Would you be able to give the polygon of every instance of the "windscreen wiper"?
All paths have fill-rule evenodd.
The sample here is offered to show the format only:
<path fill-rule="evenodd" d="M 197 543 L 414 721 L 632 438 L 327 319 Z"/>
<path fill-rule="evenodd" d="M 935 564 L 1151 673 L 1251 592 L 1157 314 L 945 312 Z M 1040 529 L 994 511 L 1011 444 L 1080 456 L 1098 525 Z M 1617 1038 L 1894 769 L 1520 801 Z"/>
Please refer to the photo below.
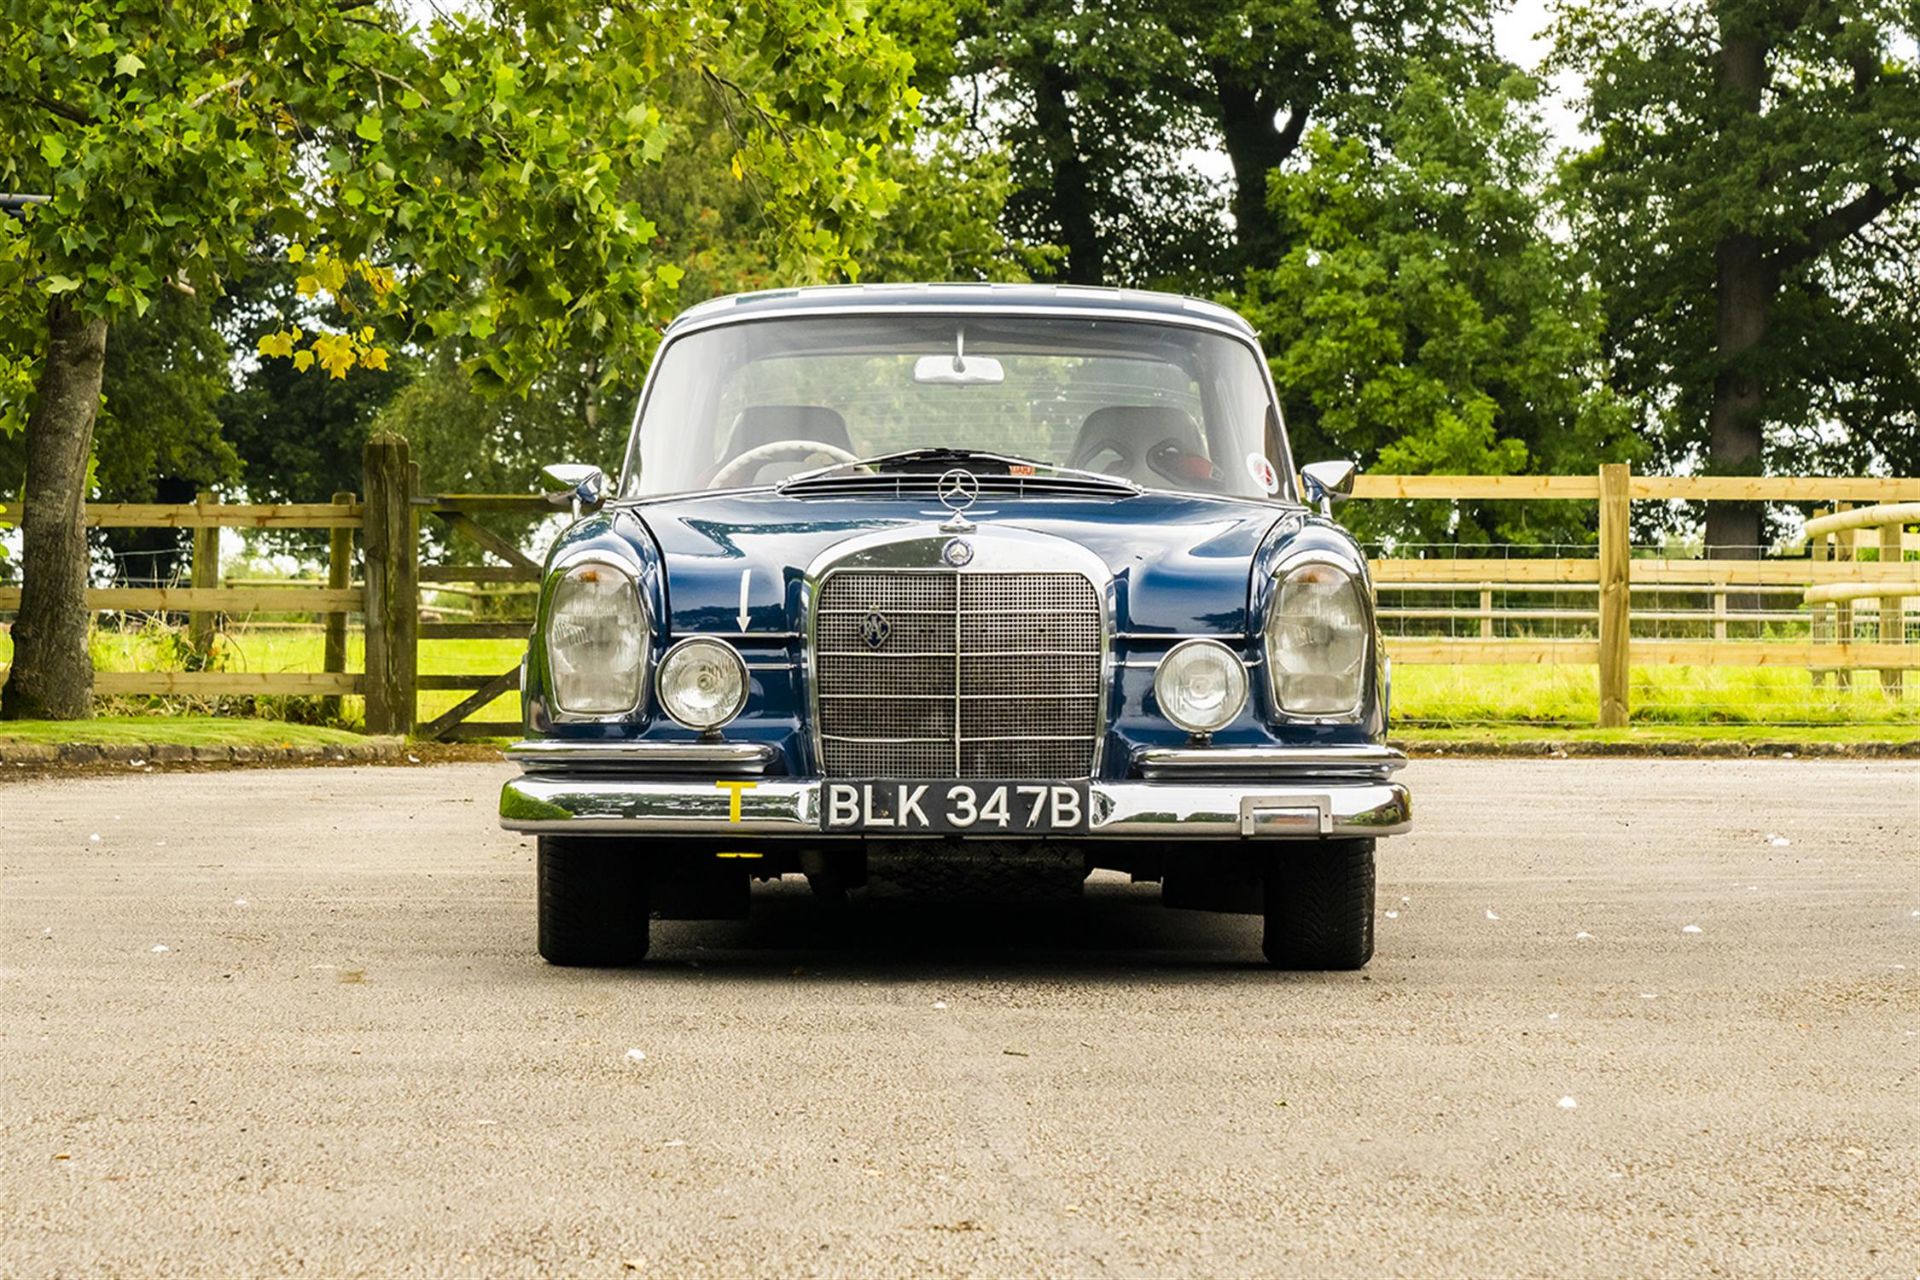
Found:
<path fill-rule="evenodd" d="M 933 446 L 894 452 L 834 465 L 791 477 L 787 483 L 849 473 L 862 469 L 877 474 L 921 464 L 962 466 L 982 462 L 1005 465 L 1011 474 L 1020 474 L 1012 468 L 1032 468 L 1024 474 L 1066 477 L 1082 477 L 1106 486 L 1121 486 L 1139 491 L 1139 486 L 1128 479 L 1082 469 L 1067 467 L 1042 460 L 986 450 L 949 446 Z"/>

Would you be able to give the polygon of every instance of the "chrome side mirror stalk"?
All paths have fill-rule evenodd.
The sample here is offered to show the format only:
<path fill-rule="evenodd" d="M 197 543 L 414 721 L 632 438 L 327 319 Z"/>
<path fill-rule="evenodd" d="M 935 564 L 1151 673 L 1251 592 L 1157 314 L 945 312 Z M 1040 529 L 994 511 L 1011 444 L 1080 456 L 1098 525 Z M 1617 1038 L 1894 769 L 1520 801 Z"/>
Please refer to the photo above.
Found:
<path fill-rule="evenodd" d="M 606 477 L 599 468 L 586 464 L 560 463 L 542 467 L 541 476 L 547 501 L 556 506 L 569 506 L 576 519 L 584 511 L 599 509 L 606 499 Z"/>
<path fill-rule="evenodd" d="M 1322 515 L 1330 516 L 1335 503 L 1346 500 L 1352 496 L 1357 475 L 1357 466 L 1351 461 L 1340 460 L 1318 462 L 1307 465 L 1300 470 L 1308 501 L 1318 503 Z"/>

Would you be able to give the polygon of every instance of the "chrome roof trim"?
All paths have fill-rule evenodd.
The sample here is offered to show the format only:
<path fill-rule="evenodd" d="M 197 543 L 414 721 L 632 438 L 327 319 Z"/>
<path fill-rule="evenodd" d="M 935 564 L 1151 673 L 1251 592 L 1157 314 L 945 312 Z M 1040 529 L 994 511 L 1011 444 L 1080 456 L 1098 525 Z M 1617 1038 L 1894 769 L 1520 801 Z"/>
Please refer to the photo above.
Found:
<path fill-rule="evenodd" d="M 951 315 L 959 311 L 1015 317 L 1087 318 L 1172 326 L 1210 331 L 1240 340 L 1258 350 L 1256 332 L 1243 320 L 1233 324 L 1224 318 L 1194 312 L 1166 311 L 1126 307 L 1064 306 L 1044 304 L 1010 304 L 983 298 L 980 302 L 956 301 L 878 305 L 847 303 L 822 306 L 804 305 L 751 311 L 746 313 L 718 311 L 701 314 L 703 307 L 684 313 L 665 330 L 663 341 L 727 325 L 784 319 L 826 316 Z"/>
<path fill-rule="evenodd" d="M 1245 318 L 1223 305 L 1187 295 L 1154 290 L 1068 284 L 961 282 L 913 282 L 886 284 L 800 286 L 727 295 L 701 302 L 685 310 L 669 325 L 668 332 L 711 321 L 718 316 L 786 315 L 817 312 L 986 310 L 1033 311 L 1047 308 L 1072 313 L 1138 312 L 1157 318 L 1200 316 L 1251 335 L 1255 332 Z"/>

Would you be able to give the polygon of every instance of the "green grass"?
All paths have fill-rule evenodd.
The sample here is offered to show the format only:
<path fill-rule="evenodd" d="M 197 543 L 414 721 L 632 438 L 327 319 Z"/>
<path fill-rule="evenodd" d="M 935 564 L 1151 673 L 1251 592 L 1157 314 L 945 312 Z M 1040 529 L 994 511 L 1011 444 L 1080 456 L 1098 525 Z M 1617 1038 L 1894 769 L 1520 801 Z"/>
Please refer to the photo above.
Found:
<path fill-rule="evenodd" d="M 174 716 L 124 716 L 114 715 L 82 721 L 0 720 L 0 742 L 61 744 L 126 745 L 162 744 L 196 746 L 337 746 L 367 741 L 362 735 L 349 729 L 289 723 L 275 720 L 188 715 Z"/>
<path fill-rule="evenodd" d="M 1513 744 L 1547 742 L 1634 746 L 1675 743 L 1824 744 L 1898 743 L 1920 745 L 1920 725 L 1870 723 L 1797 727 L 1785 726 L 1705 724 L 1635 726 L 1627 729 L 1569 728 L 1523 724 L 1492 724 L 1433 727 L 1395 725 L 1390 736 L 1396 742 L 1421 747 L 1438 744 L 1467 743 Z"/>
<path fill-rule="evenodd" d="M 317 629 L 295 630 L 238 628 L 218 635 L 212 664 L 219 669 L 246 672 L 316 672 L 323 669 L 323 636 Z M 97 671 L 185 670 L 189 656 L 180 629 L 154 625 L 128 631 L 96 630 L 90 643 Z M 526 645 L 517 640 L 427 640 L 419 646 L 419 674 L 495 674 L 517 667 Z M 264 697 L 252 700 L 257 713 L 280 713 L 291 718 L 313 718 L 305 713 L 318 699 Z M 422 691 L 418 696 L 418 717 L 427 721 L 467 697 L 467 691 Z M 517 689 L 501 696 L 474 717 L 488 721 L 518 721 L 521 715 Z M 133 710 L 158 705 L 186 707 L 197 700 L 180 698 L 154 699 L 117 699 L 107 710 Z M 346 667 L 349 672 L 364 671 L 364 632 L 349 630 Z M 345 721 L 357 725 L 364 715 L 361 698 L 349 697 L 342 700 Z M 0 663 L 11 661 L 11 636 L 0 632 Z"/>
<path fill-rule="evenodd" d="M 1810 673 L 1802 669 L 1722 667 L 1640 667 L 1632 671 L 1629 699 L 1635 725 L 1677 725 L 1692 729 L 1720 725 L 1779 726 L 1861 725 L 1920 730 L 1920 672 L 1906 674 L 1906 696 L 1894 700 L 1882 692 L 1877 672 L 1854 672 L 1850 690 L 1838 690 L 1831 675 L 1816 689 Z M 1411 731 L 1414 726 L 1510 724 L 1579 727 L 1593 727 L 1598 717 L 1597 671 L 1592 665 L 1395 666 L 1392 714 L 1397 724 Z"/>
<path fill-rule="evenodd" d="M 224 648 L 221 660 L 225 669 L 244 671 L 317 671 L 323 667 L 323 640 L 317 631 L 244 631 L 221 637 Z M 434 640 L 421 641 L 417 672 L 422 675 L 494 675 L 517 667 L 527 647 L 521 640 Z M 466 690 L 423 691 L 418 694 L 418 717 L 425 722 L 469 696 Z M 489 721 L 519 721 L 521 713 L 518 690 L 511 690 L 483 709 L 474 718 Z M 349 672 L 364 671 L 364 633 L 349 632 L 346 666 Z M 350 716 L 359 717 L 359 699 L 346 699 Z"/>

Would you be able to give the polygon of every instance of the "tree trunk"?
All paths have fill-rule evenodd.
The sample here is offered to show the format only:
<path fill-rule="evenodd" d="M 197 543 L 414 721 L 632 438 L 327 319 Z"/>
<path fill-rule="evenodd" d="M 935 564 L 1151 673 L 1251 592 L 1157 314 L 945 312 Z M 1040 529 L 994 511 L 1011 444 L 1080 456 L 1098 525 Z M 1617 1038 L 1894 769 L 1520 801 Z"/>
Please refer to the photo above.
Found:
<path fill-rule="evenodd" d="M 1284 127 L 1276 126 L 1277 107 L 1271 98 L 1240 79 L 1236 70 L 1222 59 L 1211 65 L 1223 142 L 1234 172 L 1232 208 L 1236 226 L 1236 267 L 1243 272 L 1250 266 L 1270 266 L 1277 262 L 1282 252 L 1280 223 L 1268 206 L 1268 176 L 1292 155 L 1304 130 L 1309 112 L 1298 107 L 1290 112 Z"/>
<path fill-rule="evenodd" d="M 1761 472 L 1764 418 L 1764 387 L 1757 351 L 1765 337 L 1777 279 L 1754 236 L 1735 233 L 1717 245 L 1716 375 L 1708 424 L 1709 466 L 1714 475 L 1757 475 Z M 1763 531 L 1763 510 L 1759 503 L 1709 503 L 1706 538 L 1708 556 L 1715 558 L 1753 558 L 1759 555 Z"/>
<path fill-rule="evenodd" d="M 1716 246 L 1715 378 L 1708 424 L 1708 467 L 1716 475 L 1753 475 L 1761 471 L 1765 391 L 1760 348 L 1766 336 L 1771 306 L 1777 291 L 1778 272 L 1768 259 L 1765 246 L 1749 232 L 1728 232 Z M 1757 35 L 1724 30 L 1716 85 L 1731 110 L 1750 116 L 1759 114 L 1766 78 L 1766 45 Z M 1761 504 L 1720 502 L 1707 505 L 1706 554 L 1713 558 L 1757 558 L 1764 528 Z"/>
<path fill-rule="evenodd" d="M 27 422 L 21 602 L 13 629 L 14 659 L 0 702 L 0 718 L 82 719 L 92 714 L 93 671 L 88 648 L 89 615 L 85 600 L 89 555 L 83 516 L 91 441 L 100 398 L 107 331 L 105 319 L 83 316 L 63 297 L 55 297 L 48 307 L 48 347 L 38 386 L 38 398 Z"/>
<path fill-rule="evenodd" d="M 1053 172 L 1052 199 L 1054 217 L 1068 255 L 1062 279 L 1070 283 L 1097 285 L 1105 283 L 1104 247 L 1093 217 L 1093 200 L 1087 165 L 1080 152 L 1068 97 L 1074 86 L 1069 72 L 1052 61 L 1051 47 L 1035 47 L 1041 64 L 1036 90 L 1035 119 L 1047 144 L 1049 165 Z"/>

